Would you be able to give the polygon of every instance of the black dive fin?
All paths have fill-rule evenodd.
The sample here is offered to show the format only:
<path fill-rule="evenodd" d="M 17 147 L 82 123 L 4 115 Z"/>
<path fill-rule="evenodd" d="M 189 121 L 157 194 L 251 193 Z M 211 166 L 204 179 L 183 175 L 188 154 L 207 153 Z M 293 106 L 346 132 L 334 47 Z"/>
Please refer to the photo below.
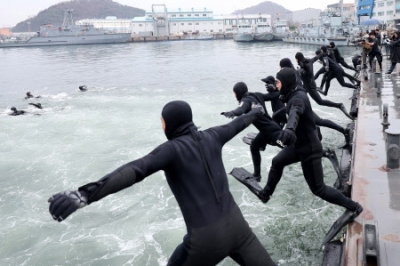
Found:
<path fill-rule="evenodd" d="M 242 137 L 242 141 L 246 144 L 251 145 L 252 141 L 255 139 L 258 134 L 253 132 L 253 133 L 251 132 L 246 135 L 247 136 Z M 264 151 L 265 149 L 265 147 L 259 147 L 260 151 Z"/>
<path fill-rule="evenodd" d="M 234 177 L 240 182 L 246 186 L 249 190 L 257 196 L 262 189 L 261 187 L 253 176 L 253 175 L 243 168 L 235 168 L 229 173 Z"/>
<path fill-rule="evenodd" d="M 242 136 L 242 141 L 246 144 L 251 145 L 253 139 L 250 138 L 246 136 L 244 136 L 243 138 Z"/>
<path fill-rule="evenodd" d="M 341 176 L 339 164 L 337 156 L 335 151 L 330 149 L 329 149 L 324 153 L 324 157 L 328 158 L 331 162 L 333 166 L 333 167 L 337 174 L 339 179 L 341 178 Z"/>
<path fill-rule="evenodd" d="M 323 246 L 335 237 L 340 230 L 349 223 L 353 221 L 354 219 L 354 212 L 350 211 L 351 210 L 346 210 L 334 223 L 326 235 L 323 241 L 322 246 Z"/>
<path fill-rule="evenodd" d="M 251 132 L 247 134 L 247 137 L 251 139 L 257 138 L 256 137 L 258 134 L 259 133 Z"/>

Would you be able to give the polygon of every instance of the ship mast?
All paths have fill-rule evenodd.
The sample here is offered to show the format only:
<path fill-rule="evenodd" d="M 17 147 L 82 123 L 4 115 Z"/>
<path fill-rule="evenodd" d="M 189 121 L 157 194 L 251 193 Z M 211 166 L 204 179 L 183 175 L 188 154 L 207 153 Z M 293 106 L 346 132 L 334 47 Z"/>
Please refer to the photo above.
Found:
<path fill-rule="evenodd" d="M 63 26 L 63 29 L 68 29 L 70 25 L 71 26 L 74 25 L 72 14 L 72 10 L 73 12 L 72 8 L 71 10 L 65 10 L 64 14 L 64 18 L 62 26 Z"/>
<path fill-rule="evenodd" d="M 340 2 L 340 20 L 342 26 L 343 20 L 343 0 L 340 0 L 339 4 Z"/>

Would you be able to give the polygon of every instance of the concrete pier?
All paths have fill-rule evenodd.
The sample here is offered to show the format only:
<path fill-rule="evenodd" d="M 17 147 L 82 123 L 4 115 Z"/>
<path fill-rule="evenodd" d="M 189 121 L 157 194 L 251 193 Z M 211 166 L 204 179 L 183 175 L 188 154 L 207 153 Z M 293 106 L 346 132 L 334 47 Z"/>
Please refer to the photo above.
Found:
<path fill-rule="evenodd" d="M 150 42 L 167 41 L 171 41 L 186 40 L 186 37 L 188 36 L 133 36 L 135 37 L 130 37 L 127 42 Z M 233 39 L 233 34 L 229 33 L 227 34 L 219 33 L 217 34 L 213 34 L 214 38 L 214 40 L 229 39 Z"/>
<path fill-rule="evenodd" d="M 395 135 L 400 133 L 400 63 L 392 74 L 385 74 L 391 63 L 384 57 L 382 73 L 364 71 L 361 75 L 368 76 L 368 81 L 361 76 L 362 84 L 358 100 L 358 112 L 357 119 L 354 123 L 354 133 L 351 163 L 352 161 L 351 171 L 347 182 L 351 187 L 351 197 L 363 206 L 364 210 L 356 220 L 348 226 L 343 242 L 343 251 L 340 265 L 350 266 L 373 265 L 387 266 L 400 265 L 400 168 L 390 169 L 387 164 L 388 160 L 387 156 L 392 156 L 388 159 L 394 160 L 398 157 L 396 143 L 387 143 L 388 139 L 387 134 Z"/>

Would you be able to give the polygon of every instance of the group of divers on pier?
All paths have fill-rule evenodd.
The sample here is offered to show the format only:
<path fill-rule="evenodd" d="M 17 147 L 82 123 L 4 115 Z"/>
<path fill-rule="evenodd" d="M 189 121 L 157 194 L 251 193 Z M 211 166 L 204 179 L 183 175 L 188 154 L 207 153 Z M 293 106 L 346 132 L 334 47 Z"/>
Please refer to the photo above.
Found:
<path fill-rule="evenodd" d="M 154 173 L 163 170 L 169 186 L 179 205 L 187 228 L 186 234 L 169 259 L 168 265 L 216 265 L 226 257 L 230 257 L 240 265 L 277 265 L 272 259 L 244 218 L 229 189 L 227 174 L 222 159 L 223 146 L 252 123 L 259 132 L 249 143 L 254 170 L 242 183 L 264 203 L 268 202 L 273 194 L 282 176 L 285 166 L 300 162 L 304 177 L 312 193 L 325 201 L 345 208 L 349 214 L 345 221 L 341 221 L 343 226 L 353 221 L 363 210 L 362 206 L 336 189 L 325 184 L 321 158 L 330 156 L 334 151 L 323 148 L 321 142 L 322 136 L 319 127 L 324 126 L 341 132 L 345 138 L 344 148 L 351 145 L 350 130 L 339 125 L 330 120 L 319 117 L 313 110 L 308 95 L 319 105 L 337 108 L 348 118 L 354 120 L 342 103 L 322 99 L 320 94 L 328 95 L 331 80 L 336 78 L 340 85 L 355 90 L 359 89 L 360 81 L 357 77 L 361 66 L 366 66 L 366 57 L 359 55 L 353 61 L 353 68 L 345 62 L 334 42 L 327 46 L 323 46 L 317 49 L 313 58 L 307 58 L 299 51 L 294 56 L 298 66 L 296 69 L 288 57 L 280 60 L 280 68 L 275 77 L 271 75 L 262 79 L 268 93 L 250 92 L 244 82 L 238 82 L 233 87 L 234 94 L 240 106 L 220 114 L 233 120 L 227 124 L 216 126 L 203 130 L 198 129 L 192 119 L 192 111 L 189 103 L 179 100 L 168 102 L 161 111 L 161 125 L 167 140 L 145 156 L 123 165 L 100 179 L 73 190 L 66 190 L 49 197 L 49 213 L 55 221 L 61 222 L 77 210 L 140 182 Z M 272 160 L 265 186 L 259 189 L 252 186 L 250 182 L 261 182 L 261 151 L 265 150 L 268 145 L 282 148 Z M 375 37 L 375 32 L 370 32 L 365 41 L 371 46 L 369 51 L 370 67 L 374 55 L 381 64 L 380 43 Z M 394 50 L 399 39 L 397 34 L 389 43 Z M 314 76 L 314 64 L 318 61 L 323 64 Z M 318 88 L 315 81 L 319 75 L 323 75 L 321 86 Z M 348 75 L 341 66 L 355 71 L 355 75 Z M 272 116 L 267 112 L 266 101 L 271 103 Z M 15 115 L 19 115 L 21 111 L 13 110 Z M 349 79 L 350 83 L 345 82 L 344 77 Z M 32 99 L 31 95 L 27 95 L 27 99 Z"/>

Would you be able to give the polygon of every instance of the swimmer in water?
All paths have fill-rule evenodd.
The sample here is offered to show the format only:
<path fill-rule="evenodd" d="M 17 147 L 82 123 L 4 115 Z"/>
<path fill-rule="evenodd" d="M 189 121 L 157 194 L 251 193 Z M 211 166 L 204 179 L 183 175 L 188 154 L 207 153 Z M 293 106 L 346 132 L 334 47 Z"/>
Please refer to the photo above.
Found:
<path fill-rule="evenodd" d="M 29 105 L 32 105 L 39 109 L 42 109 L 43 108 L 41 104 L 42 103 L 36 103 L 38 104 L 34 103 L 29 103 Z"/>
<path fill-rule="evenodd" d="M 85 85 L 81 85 L 83 86 L 79 86 L 80 91 L 84 92 L 87 91 L 87 86 Z"/>
<path fill-rule="evenodd" d="M 41 96 L 36 96 L 36 97 L 31 94 L 31 92 L 28 92 L 26 93 L 27 97 L 26 95 L 25 99 L 36 98 L 41 98 Z"/>
<path fill-rule="evenodd" d="M 11 111 L 14 111 L 10 114 L 8 115 L 15 116 L 22 115 L 26 114 L 26 111 L 21 110 L 17 110 L 15 107 L 11 107 Z"/>

